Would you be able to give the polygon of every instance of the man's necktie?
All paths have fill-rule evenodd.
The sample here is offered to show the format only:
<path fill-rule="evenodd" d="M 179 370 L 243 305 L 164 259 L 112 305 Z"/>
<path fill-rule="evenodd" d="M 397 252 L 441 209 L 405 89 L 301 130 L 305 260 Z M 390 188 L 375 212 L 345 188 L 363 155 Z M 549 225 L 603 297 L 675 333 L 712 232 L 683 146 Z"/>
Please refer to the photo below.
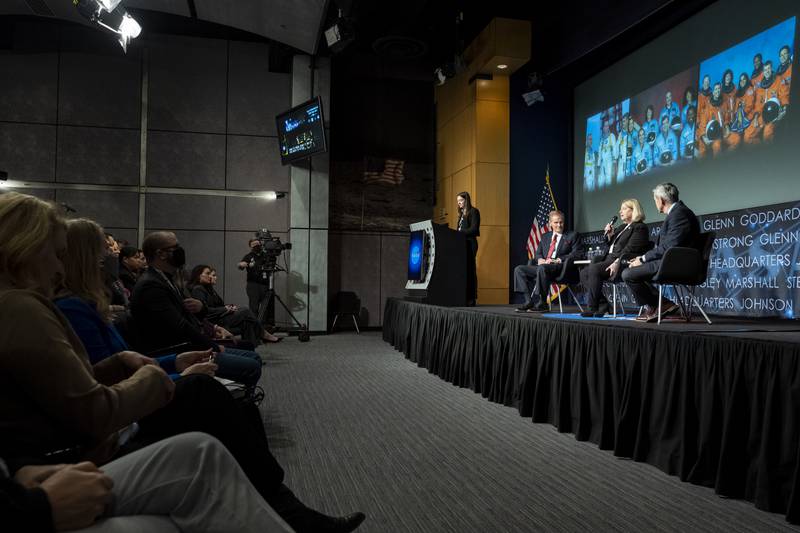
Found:
<path fill-rule="evenodd" d="M 557 239 L 557 235 L 553 234 L 551 238 L 551 241 L 546 258 L 552 258 L 552 256 L 555 250 Z"/>

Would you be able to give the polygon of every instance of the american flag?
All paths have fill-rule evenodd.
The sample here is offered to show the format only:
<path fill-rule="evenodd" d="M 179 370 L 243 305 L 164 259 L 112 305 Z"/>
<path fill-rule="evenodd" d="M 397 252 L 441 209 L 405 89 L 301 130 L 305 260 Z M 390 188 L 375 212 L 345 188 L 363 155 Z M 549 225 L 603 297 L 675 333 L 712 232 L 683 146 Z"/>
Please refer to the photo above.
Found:
<path fill-rule="evenodd" d="M 549 166 L 546 173 L 544 186 L 540 198 L 537 211 L 528 237 L 526 246 L 529 260 L 534 258 L 536 250 L 544 234 L 550 231 L 549 222 L 549 213 L 557 209 L 550 184 Z M 552 284 L 550 289 L 549 300 L 551 301 L 557 296 L 561 289 L 558 284 Z"/>
<path fill-rule="evenodd" d="M 390 185 L 391 186 L 398 185 L 404 181 L 404 169 L 405 161 L 402 160 L 388 159 L 383 160 L 375 158 L 367 157 L 365 161 L 364 182 L 370 184 Z"/>

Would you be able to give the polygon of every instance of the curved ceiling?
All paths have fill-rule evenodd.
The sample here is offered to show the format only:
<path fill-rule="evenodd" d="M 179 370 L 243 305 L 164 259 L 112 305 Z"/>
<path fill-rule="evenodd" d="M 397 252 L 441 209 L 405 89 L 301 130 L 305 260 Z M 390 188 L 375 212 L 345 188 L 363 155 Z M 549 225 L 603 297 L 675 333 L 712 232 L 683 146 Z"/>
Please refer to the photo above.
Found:
<path fill-rule="evenodd" d="M 310 54 L 315 53 L 320 28 L 325 16 L 328 0 L 305 0 L 301 3 L 294 0 L 239 0 L 231 1 L 209 0 L 122 0 L 123 7 L 160 12 L 206 21 L 242 30 L 288 45 Z M 87 21 L 79 15 L 71 0 L 1 0 L 0 5 L 0 15 L 34 15 L 62 19 L 88 25 Z"/>

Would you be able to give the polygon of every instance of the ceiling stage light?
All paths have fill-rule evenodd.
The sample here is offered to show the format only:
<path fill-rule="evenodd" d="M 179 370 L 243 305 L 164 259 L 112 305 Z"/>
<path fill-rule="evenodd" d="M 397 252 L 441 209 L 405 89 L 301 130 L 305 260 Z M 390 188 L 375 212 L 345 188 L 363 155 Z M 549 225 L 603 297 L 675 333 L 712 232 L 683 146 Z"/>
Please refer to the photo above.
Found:
<path fill-rule="evenodd" d="M 115 34 L 124 51 L 127 52 L 127 47 L 131 40 L 139 36 L 142 29 L 138 22 L 120 6 L 121 0 L 72 0 L 80 14 L 91 22 Z"/>

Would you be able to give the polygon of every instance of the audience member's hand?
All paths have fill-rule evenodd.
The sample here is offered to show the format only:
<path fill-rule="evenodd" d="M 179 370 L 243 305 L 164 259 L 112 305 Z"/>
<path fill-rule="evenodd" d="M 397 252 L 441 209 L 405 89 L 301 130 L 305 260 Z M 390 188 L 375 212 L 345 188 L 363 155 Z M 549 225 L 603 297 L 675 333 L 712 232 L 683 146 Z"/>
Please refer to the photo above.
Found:
<path fill-rule="evenodd" d="M 200 300 L 193 298 L 185 298 L 183 301 L 183 306 L 185 310 L 193 314 L 200 313 L 203 309 L 203 304 Z"/>
<path fill-rule="evenodd" d="M 41 488 L 46 492 L 51 506 L 54 525 L 57 531 L 71 530 L 87 527 L 93 523 L 97 517 L 101 515 L 112 498 L 113 481 L 92 463 L 88 462 L 83 462 L 76 465 L 69 465 L 53 474 L 41 483 Z"/>
<path fill-rule="evenodd" d="M 57 465 L 31 465 L 25 466 L 19 469 L 14 476 L 15 480 L 24 487 L 29 489 L 39 486 L 43 481 L 51 476 L 58 471 L 70 465 L 59 464 Z"/>
<path fill-rule="evenodd" d="M 194 364 L 188 367 L 181 372 L 181 376 L 186 376 L 192 374 L 204 374 L 209 376 L 214 377 L 216 372 L 218 368 L 217 364 L 213 362 L 203 362 Z"/>
<path fill-rule="evenodd" d="M 548 262 L 548 260 L 544 259 L 538 259 L 537 261 L 537 265 L 541 265 L 549 263 Z"/>
<path fill-rule="evenodd" d="M 642 263 L 639 257 L 636 257 L 630 261 L 628 266 L 632 268 L 634 268 L 640 266 Z"/>
<path fill-rule="evenodd" d="M 157 362 L 153 359 L 133 351 L 122 351 L 117 354 L 125 366 L 127 368 L 132 371 L 136 371 L 143 366 L 148 365 L 154 365 L 158 366 Z"/>
<path fill-rule="evenodd" d="M 239 269 L 246 269 L 249 265 L 249 263 L 247 262 L 241 261 L 243 262 L 239 262 L 237 266 L 238 266 Z"/>
<path fill-rule="evenodd" d="M 233 338 L 233 334 L 224 328 L 220 326 L 215 326 L 214 330 L 215 332 L 215 339 L 229 339 Z"/>
<path fill-rule="evenodd" d="M 238 306 L 234 305 L 225 305 L 226 309 L 231 312 L 234 312 L 238 310 Z"/>
<path fill-rule="evenodd" d="M 211 349 L 203 351 L 196 351 L 184 352 L 176 356 L 175 366 L 177 371 L 182 373 L 185 370 L 191 366 L 200 363 L 205 363 L 211 361 L 213 358 L 213 354 Z"/>

